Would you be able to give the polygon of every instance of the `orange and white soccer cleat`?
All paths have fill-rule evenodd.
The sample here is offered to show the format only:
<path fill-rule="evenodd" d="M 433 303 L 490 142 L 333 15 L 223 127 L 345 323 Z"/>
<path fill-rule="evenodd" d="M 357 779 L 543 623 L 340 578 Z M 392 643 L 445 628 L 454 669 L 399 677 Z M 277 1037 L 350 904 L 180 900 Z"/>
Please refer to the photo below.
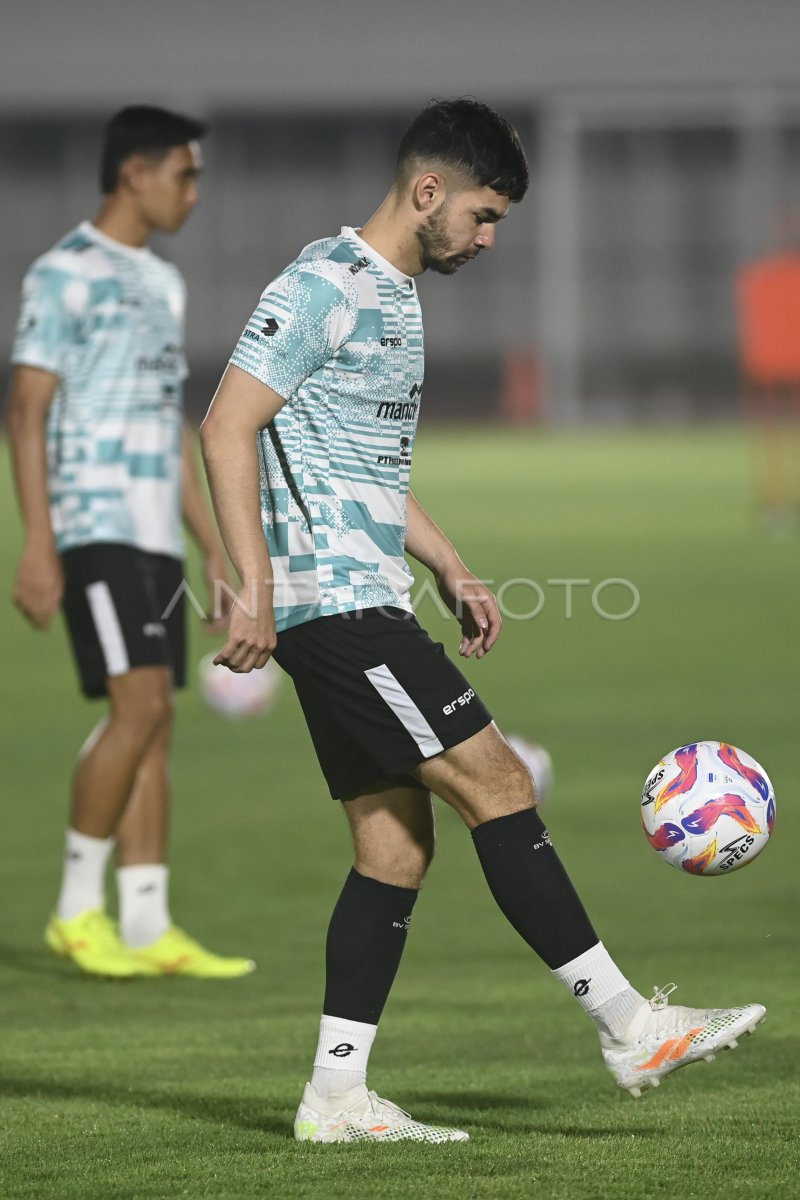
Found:
<path fill-rule="evenodd" d="M 756 1004 L 727 1009 L 701 1009 L 669 1005 L 668 997 L 676 988 L 676 984 L 670 984 L 662 989 L 656 988 L 654 996 L 637 1010 L 624 1034 L 616 1039 L 601 1033 L 600 1038 L 604 1062 L 619 1086 L 638 1099 L 646 1089 L 658 1087 L 665 1076 L 679 1068 L 701 1060 L 712 1062 L 718 1050 L 735 1048 L 741 1035 L 751 1035 L 767 1015 L 764 1006 Z"/>

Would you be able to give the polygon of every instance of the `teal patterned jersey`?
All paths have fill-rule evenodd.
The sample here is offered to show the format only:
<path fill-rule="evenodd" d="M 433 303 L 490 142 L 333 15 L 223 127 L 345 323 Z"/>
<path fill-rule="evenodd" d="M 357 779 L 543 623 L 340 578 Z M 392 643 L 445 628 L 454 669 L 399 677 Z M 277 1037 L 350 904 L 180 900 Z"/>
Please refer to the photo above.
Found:
<path fill-rule="evenodd" d="M 230 360 L 271 388 L 287 402 L 258 437 L 262 521 L 274 569 L 276 625 L 279 630 L 323 616 L 379 606 L 411 607 L 409 593 L 413 578 L 404 558 L 407 492 L 423 380 L 424 352 L 421 314 L 414 282 L 375 252 L 353 229 L 344 228 L 340 236 L 313 243 L 267 287 Z"/>
<path fill-rule="evenodd" d="M 51 517 L 59 551 L 91 542 L 123 543 L 175 557 L 182 556 L 181 487 L 182 386 L 187 371 L 182 347 L 185 288 L 179 271 L 147 250 L 121 245 L 85 222 L 34 263 L 25 277 L 20 317 L 12 357 L 13 363 L 40 368 L 58 375 L 59 386 L 48 415 L 47 431 Z"/>

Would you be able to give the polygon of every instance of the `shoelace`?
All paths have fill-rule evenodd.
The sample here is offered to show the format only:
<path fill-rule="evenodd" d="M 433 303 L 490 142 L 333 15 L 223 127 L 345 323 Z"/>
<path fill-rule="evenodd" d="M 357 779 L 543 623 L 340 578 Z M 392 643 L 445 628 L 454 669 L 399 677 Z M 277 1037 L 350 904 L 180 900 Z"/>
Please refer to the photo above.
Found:
<path fill-rule="evenodd" d="M 670 983 L 661 988 L 654 985 L 654 994 L 649 1001 L 649 1005 L 653 1011 L 663 1010 L 669 1003 L 669 996 L 676 990 L 678 985 L 674 983 Z"/>
<path fill-rule="evenodd" d="M 368 1095 L 372 1112 L 376 1118 L 401 1117 L 412 1120 L 411 1115 L 395 1104 L 380 1097 L 374 1090 L 369 1090 Z"/>

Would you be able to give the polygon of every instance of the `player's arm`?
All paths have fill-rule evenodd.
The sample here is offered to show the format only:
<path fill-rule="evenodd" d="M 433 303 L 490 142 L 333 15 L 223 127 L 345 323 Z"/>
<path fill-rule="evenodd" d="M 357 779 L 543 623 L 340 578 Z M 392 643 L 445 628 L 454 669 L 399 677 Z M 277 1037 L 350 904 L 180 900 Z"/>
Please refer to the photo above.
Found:
<path fill-rule="evenodd" d="M 18 364 L 13 373 L 8 406 L 8 428 L 16 493 L 25 533 L 24 549 L 17 570 L 13 593 L 14 603 L 36 629 L 47 629 L 61 603 L 64 585 L 62 565 L 56 549 L 48 503 L 48 466 L 46 444 L 46 418 L 59 384 L 59 377 L 50 371 Z"/>
<path fill-rule="evenodd" d="M 479 659 L 489 652 L 499 636 L 502 622 L 494 594 L 465 565 L 448 538 L 419 504 L 412 492 L 407 496 L 407 529 L 405 547 L 408 553 L 428 568 L 434 576 L 439 591 L 446 604 L 459 620 L 462 632 L 459 654 L 468 658 L 474 653 Z"/>
<path fill-rule="evenodd" d="M 225 627 L 230 609 L 231 583 L 228 561 L 203 488 L 197 465 L 195 437 L 188 423 L 184 423 L 182 435 L 182 513 L 185 524 L 198 548 L 203 560 L 203 571 L 210 598 L 209 609 L 212 615 L 208 625 L 209 630 L 216 631 Z"/>
<path fill-rule="evenodd" d="M 277 643 L 273 607 L 273 579 L 271 562 L 261 522 L 257 433 L 274 418 L 285 402 L 276 392 L 250 374 L 233 365 L 228 365 L 200 430 L 201 444 L 215 513 L 224 544 L 240 578 L 241 586 L 232 610 L 227 641 L 215 660 L 239 673 L 264 666 Z"/>

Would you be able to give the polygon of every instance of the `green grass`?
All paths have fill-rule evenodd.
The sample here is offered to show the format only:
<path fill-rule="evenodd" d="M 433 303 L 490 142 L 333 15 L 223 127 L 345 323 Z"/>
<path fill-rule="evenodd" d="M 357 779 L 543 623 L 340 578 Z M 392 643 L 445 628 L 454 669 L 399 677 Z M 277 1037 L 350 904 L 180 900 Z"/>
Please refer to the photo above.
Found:
<path fill-rule="evenodd" d="M 554 837 L 605 942 L 641 990 L 676 979 L 684 1002 L 717 1005 L 760 999 L 771 1009 L 767 1024 L 735 1053 L 679 1073 L 638 1104 L 618 1094 L 601 1063 L 593 1028 L 493 908 L 464 827 L 441 807 L 439 853 L 415 914 L 412 938 L 372 1056 L 372 1083 L 420 1117 L 464 1126 L 473 1138 L 467 1146 L 312 1147 L 290 1141 L 291 1122 L 316 1041 L 326 920 L 349 863 L 345 823 L 326 793 L 289 687 L 267 718 L 226 724 L 204 710 L 193 689 L 181 698 L 175 756 L 173 907 L 179 920 L 214 947 L 253 954 L 260 969 L 249 979 L 219 984 L 172 980 L 115 985 L 89 980 L 43 952 L 40 936 L 57 888 L 70 763 L 96 712 L 77 697 L 64 634 L 36 635 L 7 607 L 0 626 L 4 679 L 3 857 L 0 999 L 0 1196 L 90 1200 L 201 1197 L 599 1198 L 796 1196 L 799 1154 L 797 860 L 798 545 L 763 537 L 751 518 L 745 447 L 735 430 L 539 435 L 482 431 L 424 432 L 415 459 L 415 490 L 479 574 L 496 579 L 531 577 L 544 589 L 545 606 L 533 621 L 508 621 L 495 653 L 465 669 L 505 729 L 534 735 L 554 754 L 558 786 L 547 814 Z M 702 737 L 731 739 L 763 761 L 779 797 L 776 836 L 757 864 L 724 880 L 690 878 L 660 864 L 639 831 L 638 794 L 649 767 L 673 745 Z M 575 588 L 573 619 L 564 617 L 564 590 L 547 579 L 631 579 L 641 594 L 641 609 L 628 621 L 603 621 L 590 607 L 590 588 Z M 20 541 L 4 465 L 0 493 L 0 547 L 10 568 Z M 455 651 L 457 634 L 425 601 L 419 617 Z M 507 594 L 510 607 L 530 607 L 531 593 L 520 588 Z M 630 597 L 608 589 L 601 603 L 625 609 Z M 194 628 L 194 661 L 207 644 Z"/>

